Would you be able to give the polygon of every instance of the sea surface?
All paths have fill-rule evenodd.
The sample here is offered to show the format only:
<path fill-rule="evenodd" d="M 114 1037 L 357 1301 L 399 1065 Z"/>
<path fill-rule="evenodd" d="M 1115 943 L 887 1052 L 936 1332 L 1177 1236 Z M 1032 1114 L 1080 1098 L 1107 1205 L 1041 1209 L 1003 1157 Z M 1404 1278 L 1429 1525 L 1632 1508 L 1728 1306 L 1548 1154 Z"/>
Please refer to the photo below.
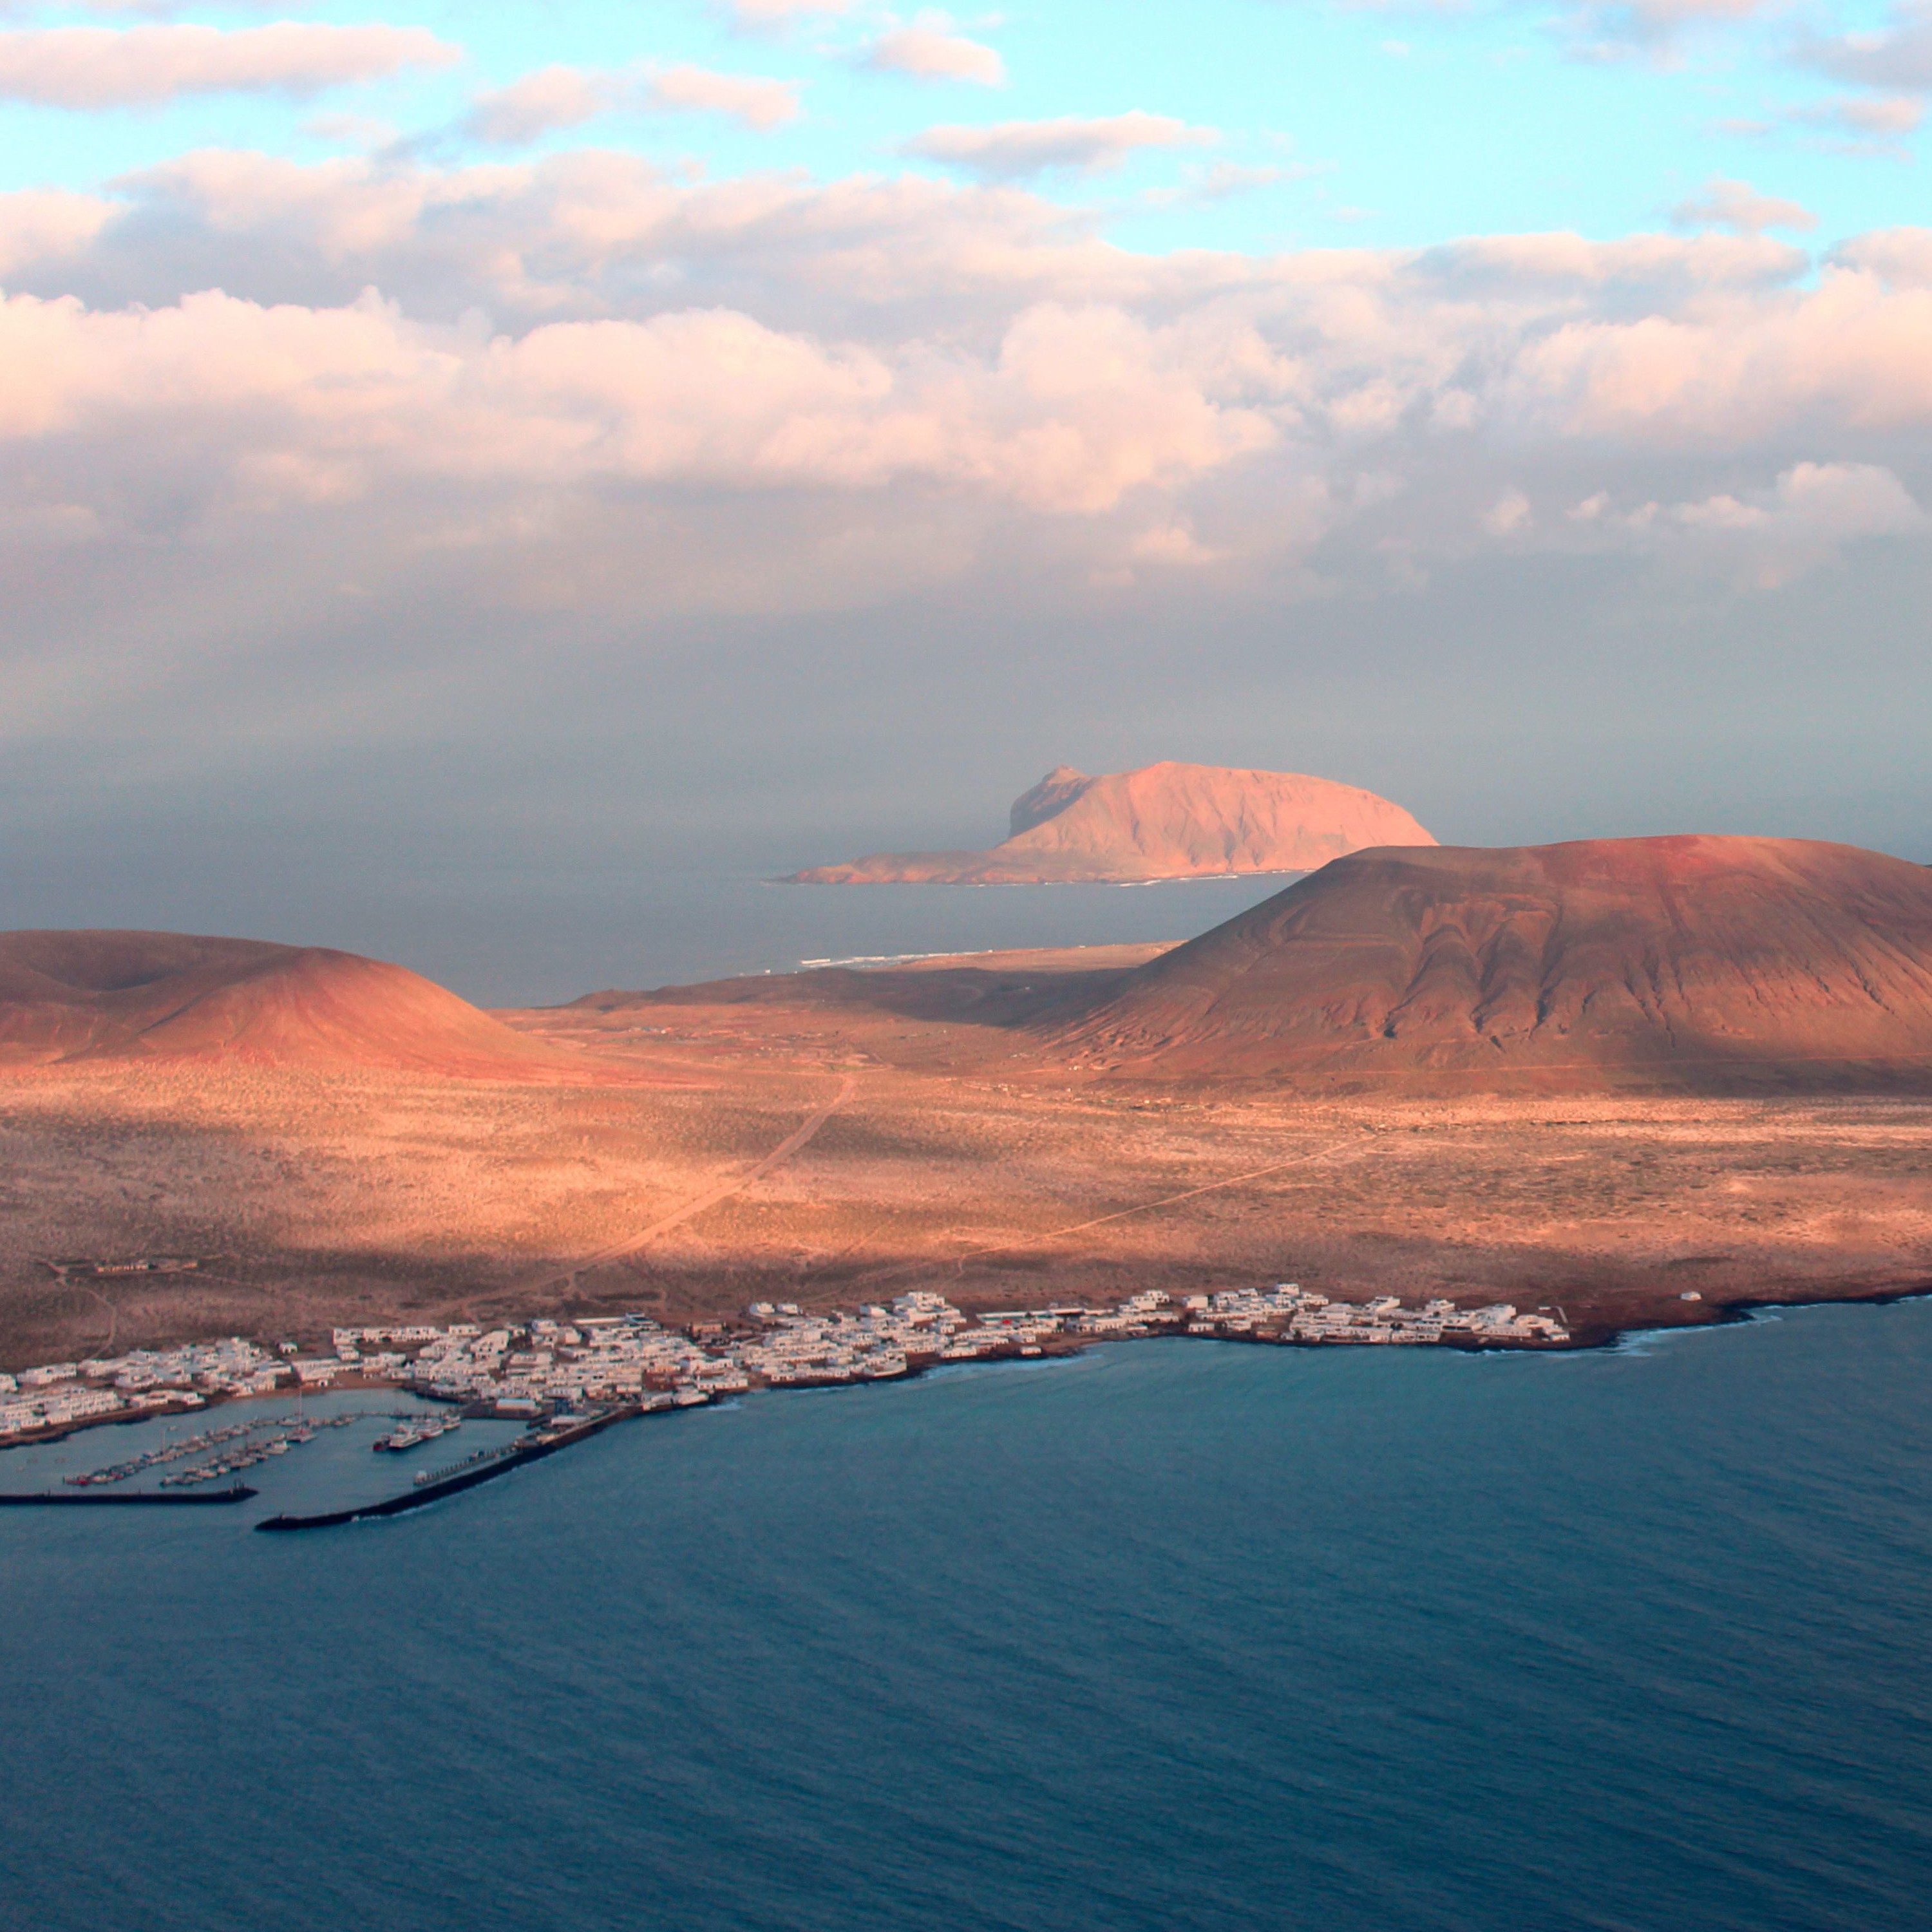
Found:
<path fill-rule="evenodd" d="M 1293 876 L 1276 874 L 1120 885 L 799 886 L 778 884 L 748 872 L 643 872 L 578 869 L 538 874 L 516 871 L 464 878 L 442 892 L 430 880 L 393 899 L 358 893 L 333 906 L 325 900 L 304 907 L 304 930 L 336 934 L 328 943 L 397 959 L 486 1006 L 554 1004 L 605 988 L 643 988 L 749 973 L 795 970 L 802 964 L 994 950 L 1188 940 L 1294 884 Z"/>
<path fill-rule="evenodd" d="M 256 1514 L 371 1494 L 476 1443 L 468 1427 L 397 1468 L 359 1422 L 262 1469 L 260 1502 L 231 1510 L 0 1512 L 0 1920 L 36 1932 L 1924 1932 L 1932 1902 L 1932 1303 L 1799 1311 L 1564 1358 L 1270 1348 L 1180 1340 L 1109 1346 L 1066 1363 L 965 1366 L 897 1385 L 747 1397 L 720 1410 L 642 1420 L 416 1515 L 306 1535 L 254 1535 Z M 0 1455 L 0 1487 L 32 1486 L 152 1441 L 154 1424 Z"/>
<path fill-rule="evenodd" d="M 551 1004 L 606 988 L 643 988 L 758 971 L 790 971 L 808 960 L 1189 939 L 1294 884 L 1282 874 L 1143 885 L 792 886 L 770 883 L 772 872 L 801 862 L 795 853 L 766 864 L 675 871 L 617 865 L 513 865 L 447 870 L 408 865 L 397 854 L 382 864 L 223 868 L 192 892 L 166 865 L 126 865 L 107 871 L 28 866 L 21 856 L 0 854 L 0 890 L 12 925 L 189 930 L 340 948 L 399 962 L 488 1007 Z"/>

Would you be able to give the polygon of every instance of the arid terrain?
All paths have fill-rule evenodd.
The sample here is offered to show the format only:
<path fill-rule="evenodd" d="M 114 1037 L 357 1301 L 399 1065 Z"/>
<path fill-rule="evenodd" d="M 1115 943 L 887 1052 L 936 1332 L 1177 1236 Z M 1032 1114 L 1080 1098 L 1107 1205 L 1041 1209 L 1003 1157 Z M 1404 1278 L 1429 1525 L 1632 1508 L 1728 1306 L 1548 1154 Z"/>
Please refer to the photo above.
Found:
<path fill-rule="evenodd" d="M 649 1081 L 546 1084 L 280 1069 L 82 1064 L 17 1075 L 0 1087 L 6 1192 L 0 1203 L 0 1360 L 15 1364 L 104 1345 L 221 1332 L 312 1336 L 340 1321 L 638 1307 L 679 1321 L 734 1311 L 755 1298 L 844 1306 L 930 1284 L 968 1306 L 1294 1278 L 1336 1297 L 1426 1294 L 1560 1306 L 1586 1340 L 1631 1323 L 1711 1320 L 1730 1302 L 1902 1292 L 1932 1282 L 1932 1103 L 1909 1095 L 1363 1097 L 1160 1084 L 1044 1064 L 1011 1018 L 1066 985 L 1117 982 L 1156 950 L 1112 949 L 728 982 L 504 1016 L 563 1054 L 636 1070 Z M 58 1283 L 35 1258 L 146 1252 L 202 1256 L 195 1275 Z"/>
<path fill-rule="evenodd" d="M 488 1016 L 403 970 L 335 952 L 141 934 L 4 935 L 0 1016 L 15 1052 L 0 1086 L 0 1363 L 224 1332 L 306 1340 L 338 1323 L 642 1309 L 682 1323 L 771 1299 L 829 1309 L 932 1286 L 970 1308 L 1296 1280 L 1340 1300 L 1388 1294 L 1559 1308 L 1580 1340 L 1634 1324 L 1710 1320 L 1734 1303 L 1906 1292 L 1932 1284 L 1932 873 L 1881 855 L 1808 842 L 1685 838 L 1509 850 L 1388 848 L 1342 860 L 1186 945 L 992 955 L 589 995 L 564 1007 Z M 191 1273 L 56 1278 L 47 1260 L 192 1256 Z"/>

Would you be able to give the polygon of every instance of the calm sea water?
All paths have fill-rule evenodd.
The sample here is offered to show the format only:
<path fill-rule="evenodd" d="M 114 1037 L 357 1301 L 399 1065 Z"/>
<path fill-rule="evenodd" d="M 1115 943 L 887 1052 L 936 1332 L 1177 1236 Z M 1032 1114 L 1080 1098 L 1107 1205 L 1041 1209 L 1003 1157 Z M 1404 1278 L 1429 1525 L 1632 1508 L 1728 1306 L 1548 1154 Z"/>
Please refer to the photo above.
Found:
<path fill-rule="evenodd" d="M 1178 1341 L 1117 1346 L 1063 1365 L 970 1367 L 896 1387 L 748 1398 L 725 1411 L 644 1420 L 416 1516 L 302 1537 L 254 1536 L 244 1510 L 0 1517 L 0 1919 L 20 1928 L 453 1932 L 640 1927 L 696 1932 L 1159 1932 L 1309 1928 L 1309 1932 L 1920 1932 L 1932 1916 L 1932 1304 L 1810 1311 L 1566 1359 L 1280 1351 Z M 257 1510 L 381 1486 L 364 1424 L 274 1465 Z M 0 1458 L 5 1487 L 124 1450 L 137 1430 Z"/>

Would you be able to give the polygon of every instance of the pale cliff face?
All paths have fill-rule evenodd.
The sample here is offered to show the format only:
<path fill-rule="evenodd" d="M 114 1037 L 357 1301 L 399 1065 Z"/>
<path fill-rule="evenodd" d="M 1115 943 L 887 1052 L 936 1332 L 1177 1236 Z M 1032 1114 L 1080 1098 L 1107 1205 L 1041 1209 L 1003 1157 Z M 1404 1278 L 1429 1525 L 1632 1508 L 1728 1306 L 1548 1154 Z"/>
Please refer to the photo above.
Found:
<path fill-rule="evenodd" d="M 890 854 L 799 874 L 796 883 L 946 883 L 1117 882 L 1312 870 L 1345 854 L 1376 845 L 1434 845 L 1434 838 L 1406 809 L 1372 793 L 1313 776 L 1165 762 L 1130 772 L 1093 778 L 1062 765 L 1013 802 L 1010 838 L 987 853 Z"/>

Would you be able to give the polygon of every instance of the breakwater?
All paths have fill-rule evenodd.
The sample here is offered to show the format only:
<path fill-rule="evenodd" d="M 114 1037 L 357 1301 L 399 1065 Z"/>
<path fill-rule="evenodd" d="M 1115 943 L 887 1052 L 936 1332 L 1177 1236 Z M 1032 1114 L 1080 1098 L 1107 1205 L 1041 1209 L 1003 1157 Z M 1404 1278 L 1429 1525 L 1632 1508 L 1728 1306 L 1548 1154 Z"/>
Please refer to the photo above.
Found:
<path fill-rule="evenodd" d="M 418 1509 L 501 1476 L 527 1463 L 542 1459 L 593 1436 L 616 1423 L 640 1412 L 635 1405 L 625 1405 L 564 1425 L 536 1430 L 501 1450 L 484 1452 L 441 1474 L 434 1474 L 399 1495 L 353 1508 L 304 1515 L 278 1514 L 255 1524 L 257 1531 L 281 1532 L 340 1526 L 355 1521 L 395 1516 Z"/>
<path fill-rule="evenodd" d="M 178 1491 L 103 1492 L 88 1490 L 0 1493 L 0 1507 L 176 1507 L 236 1504 L 254 1498 L 259 1492 L 247 1484 L 237 1482 L 223 1490 L 184 1493 Z"/>

